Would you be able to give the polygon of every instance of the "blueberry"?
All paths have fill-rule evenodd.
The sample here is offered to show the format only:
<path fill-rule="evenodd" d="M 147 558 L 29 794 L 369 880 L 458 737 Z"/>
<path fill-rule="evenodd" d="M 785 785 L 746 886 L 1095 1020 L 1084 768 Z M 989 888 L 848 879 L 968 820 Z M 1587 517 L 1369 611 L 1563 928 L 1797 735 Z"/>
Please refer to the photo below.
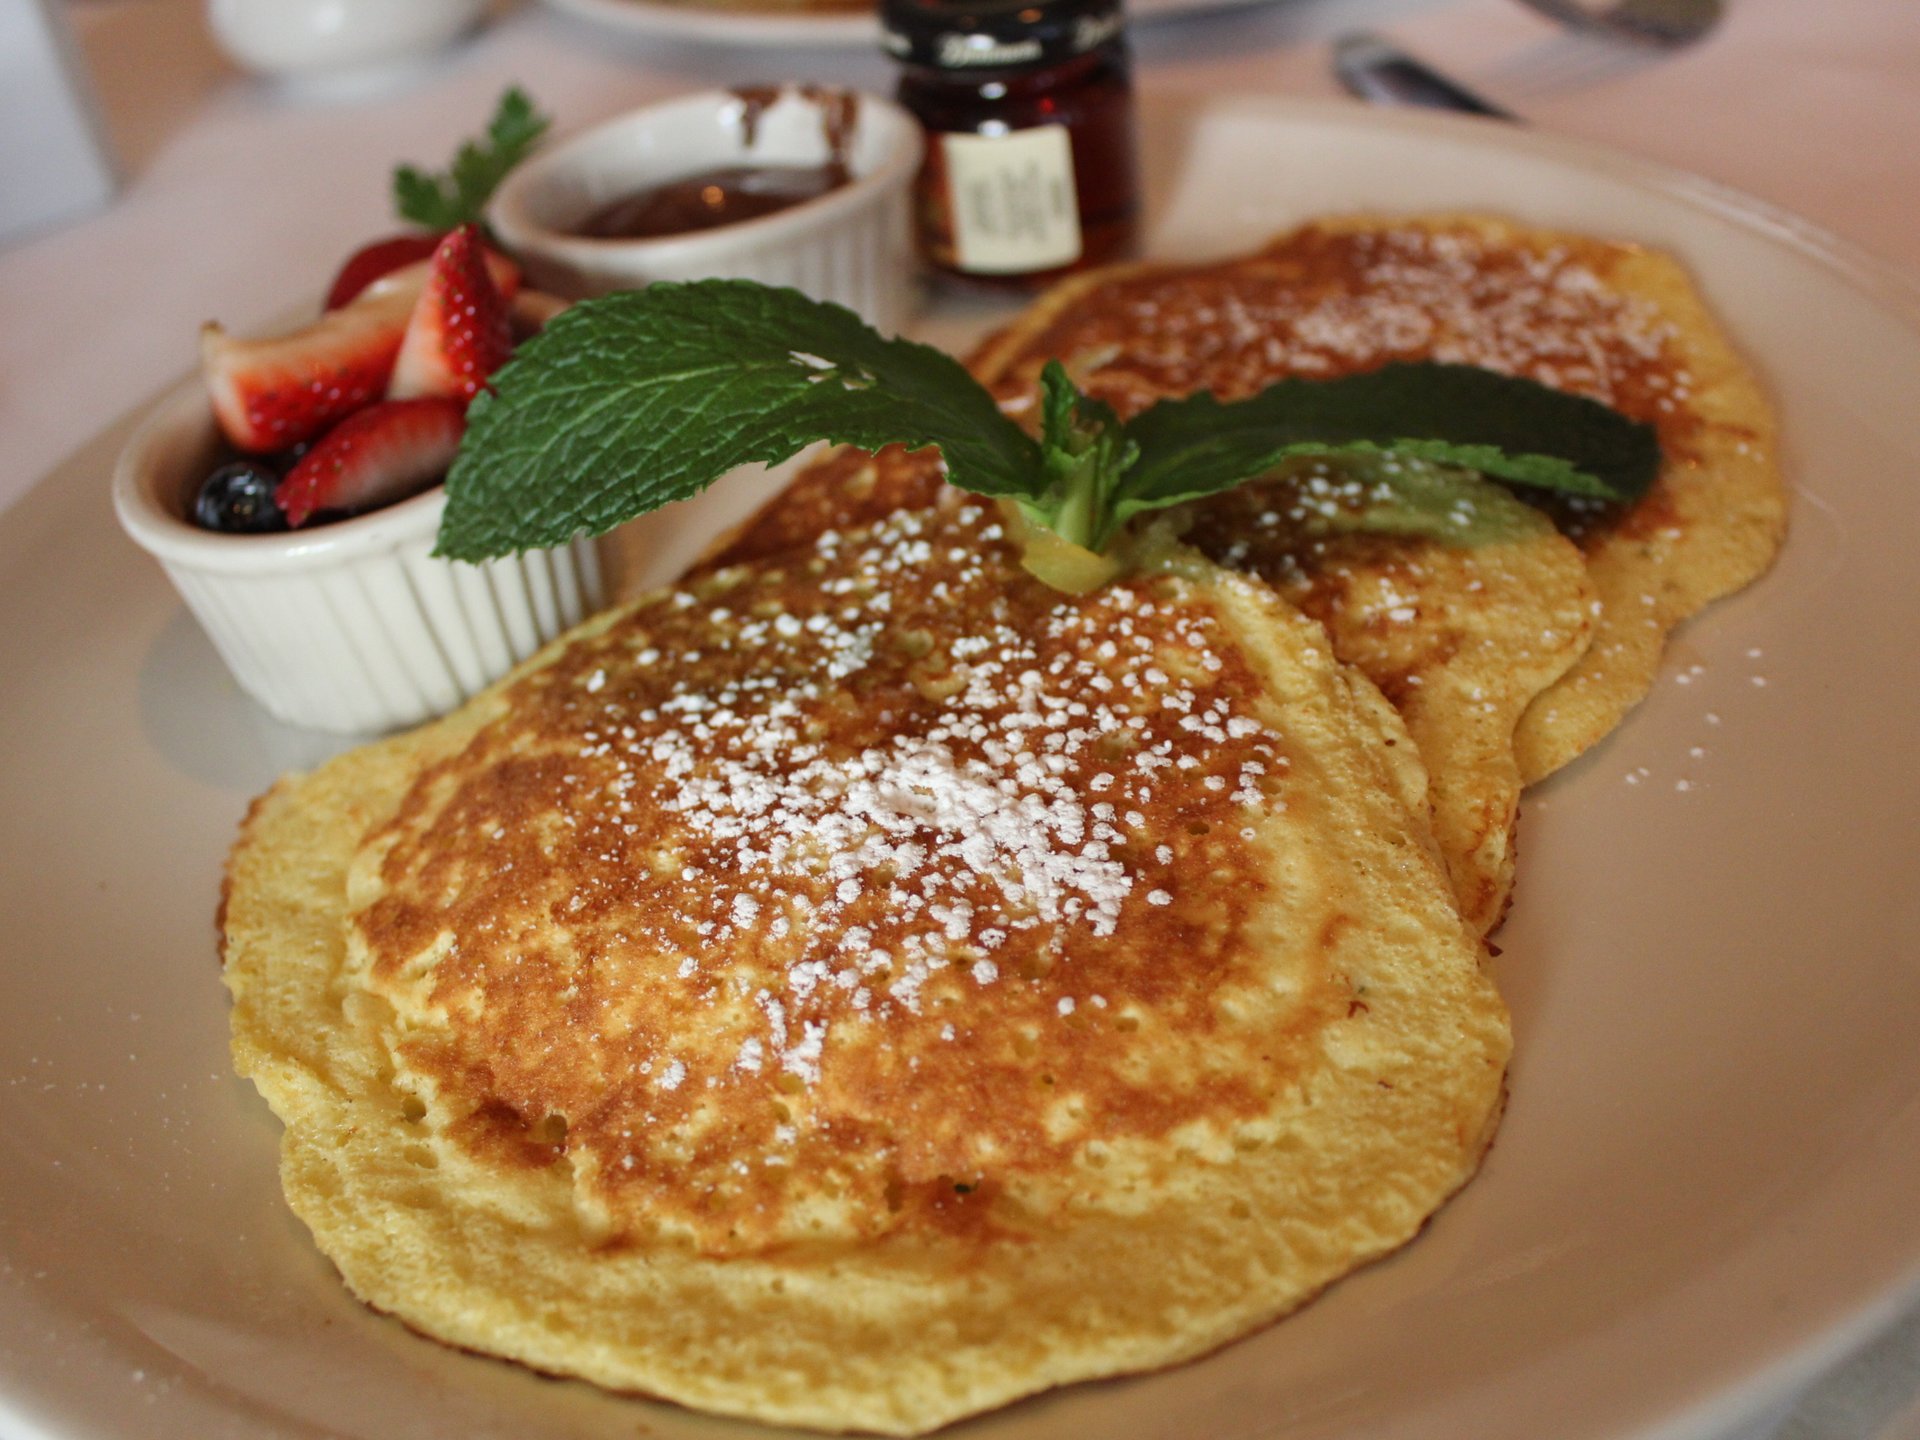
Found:
<path fill-rule="evenodd" d="M 286 520 L 273 497 L 281 475 L 266 463 L 256 460 L 242 460 L 222 465 L 206 477 L 194 503 L 193 516 L 200 528 L 227 533 L 266 533 L 286 530 Z"/>

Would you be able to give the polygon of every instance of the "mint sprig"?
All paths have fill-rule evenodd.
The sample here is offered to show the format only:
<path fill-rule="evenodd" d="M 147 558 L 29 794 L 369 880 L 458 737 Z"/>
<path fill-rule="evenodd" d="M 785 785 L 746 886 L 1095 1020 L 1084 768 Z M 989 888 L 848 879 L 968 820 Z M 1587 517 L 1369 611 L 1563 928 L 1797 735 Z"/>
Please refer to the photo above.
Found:
<path fill-rule="evenodd" d="M 432 231 L 449 231 L 468 223 L 480 223 L 485 206 L 506 174 L 528 154 L 550 125 L 549 118 L 540 114 L 526 94 L 516 86 L 502 93 L 483 140 L 463 143 L 446 172 L 427 172 L 410 165 L 397 166 L 393 176 L 393 199 L 396 215 Z"/>
<path fill-rule="evenodd" d="M 1028 518 L 1055 531 L 1071 543 L 1094 551 L 1104 548 L 1118 488 L 1128 479 L 1139 456 L 1139 448 L 1108 404 L 1082 394 L 1056 361 L 1044 367 L 1041 379 L 1042 427 L 1040 450 L 1047 481 L 1040 493 L 1015 497 Z"/>
<path fill-rule="evenodd" d="M 1650 484 L 1660 459 L 1653 431 L 1597 404 L 1523 380 L 1460 366 L 1416 363 L 1331 381 L 1285 380 L 1247 401 L 1224 403 L 1207 394 L 1155 405 L 1124 424 L 1106 404 L 1082 394 L 1056 362 L 1043 370 L 1038 442 L 1002 413 L 989 393 L 947 354 L 917 343 L 881 337 L 846 309 L 746 280 L 657 285 L 572 307 L 526 345 L 472 404 L 464 444 L 448 478 L 448 503 L 435 553 L 467 561 L 560 544 L 694 494 L 739 464 L 781 462 L 819 439 L 874 449 L 893 443 L 941 449 L 950 484 L 1016 502 L 1026 517 L 1084 548 L 1102 551 L 1131 516 L 1226 490 L 1297 455 L 1397 455 L 1471 469 L 1514 483 L 1609 500 L 1631 500 Z"/>
<path fill-rule="evenodd" d="M 1521 378 L 1466 365 L 1421 362 L 1390 364 L 1375 371 L 1323 380 L 1288 378 L 1241 402 L 1222 402 L 1208 392 L 1155 404 L 1127 427 L 1142 452 L 1118 507 L 1126 514 L 1215 493 L 1292 455 L 1391 452 L 1481 473 L 1504 482 L 1603 500 L 1627 500 L 1644 493 L 1657 471 L 1660 457 L 1655 432 L 1594 401 Z"/>
<path fill-rule="evenodd" d="M 1480 546 L 1552 529 L 1552 521 L 1501 484 L 1488 481 L 1480 472 L 1445 466 L 1400 452 L 1348 450 L 1329 455 L 1303 456 L 1285 460 L 1262 476 L 1259 487 L 1201 518 L 1217 539 L 1254 534 L 1271 523 L 1271 512 L 1278 508 L 1297 534 L 1309 538 L 1370 534 L 1425 538 L 1452 546 Z"/>
<path fill-rule="evenodd" d="M 658 285 L 572 306 L 526 343 L 471 405 L 461 450 L 448 478 L 448 502 L 436 553 L 471 560 L 562 543 L 581 533 L 601 534 L 626 520 L 697 492 L 733 468 L 750 462 L 778 463 L 819 439 L 876 449 L 891 443 L 941 447 L 952 482 L 983 494 L 1022 496 L 1042 467 L 1040 446 L 1013 423 L 955 359 L 929 346 L 880 336 L 849 310 L 743 280 Z"/>

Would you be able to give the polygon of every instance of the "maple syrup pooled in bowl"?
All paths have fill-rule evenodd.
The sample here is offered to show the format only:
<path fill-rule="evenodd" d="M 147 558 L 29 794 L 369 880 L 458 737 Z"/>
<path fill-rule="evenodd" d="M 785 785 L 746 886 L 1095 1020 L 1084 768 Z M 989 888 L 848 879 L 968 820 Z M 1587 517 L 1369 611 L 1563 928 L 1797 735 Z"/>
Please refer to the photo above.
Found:
<path fill-rule="evenodd" d="M 574 234 L 590 239 L 649 239 L 678 235 L 761 218 L 818 198 L 849 183 L 848 143 L 859 114 L 856 95 L 808 88 L 800 93 L 820 107 L 820 121 L 828 152 L 822 163 L 730 164 L 636 190 L 599 206 L 575 228 Z M 781 94 L 776 87 L 742 87 L 733 93 L 742 103 L 740 122 L 743 149 L 753 150 L 761 118 Z"/>
<path fill-rule="evenodd" d="M 820 197 L 846 183 L 848 175 L 843 163 L 831 162 L 817 166 L 727 166 L 636 192 L 601 207 L 580 224 L 576 233 L 587 239 L 646 239 L 682 234 L 759 218 Z"/>
<path fill-rule="evenodd" d="M 884 98 L 823 87 L 769 86 L 706 91 L 638 109 L 582 132 L 530 160 L 506 179 L 489 209 L 489 222 L 539 287 L 573 298 L 590 298 L 661 282 L 724 277 L 784 286 L 852 309 L 885 333 L 899 333 L 916 308 L 908 191 L 923 154 L 920 128 L 910 115 Z"/>

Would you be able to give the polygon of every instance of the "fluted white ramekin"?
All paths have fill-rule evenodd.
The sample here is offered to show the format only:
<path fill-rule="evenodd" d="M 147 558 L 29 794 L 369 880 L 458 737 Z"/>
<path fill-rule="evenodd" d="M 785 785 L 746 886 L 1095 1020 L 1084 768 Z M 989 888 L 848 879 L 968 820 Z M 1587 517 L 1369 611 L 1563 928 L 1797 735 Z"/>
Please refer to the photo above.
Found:
<path fill-rule="evenodd" d="M 812 93 L 789 87 L 755 119 L 751 147 L 746 136 L 747 101 L 731 91 L 707 91 L 627 113 L 544 151 L 515 169 L 495 195 L 487 218 L 538 287 L 576 300 L 644 286 L 654 281 L 728 277 L 786 286 L 850 307 L 885 333 L 897 333 L 911 320 L 915 296 L 908 191 L 923 154 L 920 126 L 904 109 L 878 97 L 860 94 L 845 159 L 853 179 L 833 191 L 774 214 L 675 237 L 637 240 L 589 239 L 568 232 L 604 204 L 640 190 L 722 167 L 742 165 L 820 165 L 831 156 L 822 106 Z"/>
<path fill-rule="evenodd" d="M 446 497 L 441 487 L 363 516 L 286 533 L 234 536 L 203 531 L 185 518 L 200 482 L 216 462 L 220 442 L 203 383 L 196 379 L 169 395 L 137 429 L 117 462 L 112 491 L 118 519 L 131 538 L 157 558 L 245 692 L 283 722 L 338 733 L 372 733 L 412 724 L 450 710 L 600 605 L 602 581 L 595 542 L 587 540 L 475 566 L 430 557 Z"/>

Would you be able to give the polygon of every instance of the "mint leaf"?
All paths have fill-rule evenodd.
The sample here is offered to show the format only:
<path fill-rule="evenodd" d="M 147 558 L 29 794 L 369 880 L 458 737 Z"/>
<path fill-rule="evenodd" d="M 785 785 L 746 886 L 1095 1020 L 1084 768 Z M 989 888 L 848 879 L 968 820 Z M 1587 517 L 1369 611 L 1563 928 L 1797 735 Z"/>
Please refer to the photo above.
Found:
<path fill-rule="evenodd" d="M 1134 514 L 1219 492 L 1296 455 L 1364 455 L 1390 451 L 1442 465 L 1471 469 L 1508 483 L 1615 501 L 1636 499 L 1652 482 L 1661 460 L 1655 431 L 1595 402 L 1522 379 L 1468 366 L 1425 362 L 1394 364 L 1372 372 L 1323 381 L 1289 378 L 1246 400 L 1225 404 L 1209 393 L 1158 403 L 1127 423 L 1127 434 L 1139 446 L 1139 459 L 1121 481 L 1114 504 L 1115 525 Z"/>
<path fill-rule="evenodd" d="M 399 217 L 431 230 L 446 231 L 481 221 L 483 209 L 506 174 L 527 155 L 551 123 L 518 87 L 510 87 L 500 98 L 483 141 L 463 143 L 446 173 L 424 172 L 407 164 L 397 168 L 393 177 L 394 207 Z"/>
<path fill-rule="evenodd" d="M 1111 537 L 1112 493 L 1136 458 L 1137 450 L 1110 406 L 1079 391 L 1059 361 L 1048 361 L 1041 374 L 1042 423 L 1041 454 L 1048 481 L 1039 495 L 1019 500 L 1026 515 L 1081 548 L 1101 550 Z"/>
<path fill-rule="evenodd" d="M 1222 509 L 1208 510 L 1209 523 L 1234 525 L 1236 514 L 1248 517 L 1278 506 L 1307 537 L 1365 533 L 1423 537 L 1452 547 L 1474 547 L 1552 529 L 1552 521 L 1508 490 L 1474 471 L 1450 467 L 1395 451 L 1292 457 L 1265 474 Z"/>
<path fill-rule="evenodd" d="M 954 486 L 1016 501 L 1024 517 L 1083 550 L 1102 551 L 1132 515 L 1207 496 L 1305 458 L 1373 478 L 1378 498 L 1341 524 L 1432 530 L 1451 523 L 1442 471 L 1466 468 L 1505 482 L 1622 501 L 1644 492 L 1661 460 L 1654 431 L 1587 400 L 1476 368 L 1423 362 L 1327 381 L 1287 379 L 1248 400 L 1227 405 L 1208 394 L 1159 403 L 1123 425 L 1111 407 L 1080 392 L 1057 361 L 1042 370 L 1039 442 L 1002 414 L 991 395 L 948 355 L 924 345 L 880 336 L 847 309 L 743 280 L 658 285 L 574 306 L 527 343 L 472 404 L 462 449 L 448 477 L 448 501 L 435 553 L 467 561 L 564 543 L 696 493 L 737 465 L 783 461 L 815 441 L 941 449 Z"/>
<path fill-rule="evenodd" d="M 599 534 L 638 514 L 697 492 L 737 465 L 777 462 L 822 439 L 874 449 L 899 441 L 914 449 L 939 445 L 952 483 L 982 494 L 1031 498 L 1045 487 L 1040 449 L 951 356 L 923 344 L 882 337 L 843 307 L 746 281 L 664 283 L 572 306 L 522 347 L 472 404 L 461 451 L 447 479 L 448 501 L 435 553 L 467 561 L 563 543 L 583 532 Z"/>

